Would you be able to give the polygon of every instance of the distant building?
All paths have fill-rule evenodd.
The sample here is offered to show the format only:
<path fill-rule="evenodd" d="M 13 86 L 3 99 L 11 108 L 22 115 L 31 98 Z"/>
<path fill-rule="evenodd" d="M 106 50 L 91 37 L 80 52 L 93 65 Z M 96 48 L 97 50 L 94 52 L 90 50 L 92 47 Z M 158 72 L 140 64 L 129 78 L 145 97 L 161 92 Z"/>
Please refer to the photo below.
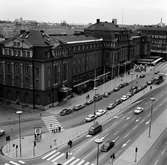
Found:
<path fill-rule="evenodd" d="M 96 69 L 96 84 L 100 85 L 104 79 L 108 80 L 117 75 L 126 71 L 132 67 L 134 63 L 138 58 L 149 56 L 149 43 L 146 36 L 132 36 L 129 31 L 124 28 L 122 29 L 113 23 L 101 23 L 100 21 L 85 29 L 85 34 L 77 32 L 73 35 L 68 35 L 64 34 L 58 35 L 50 35 L 50 36 L 43 31 L 37 31 L 33 30 L 27 31 L 23 31 L 17 36 L 8 40 L 1 42 L 0 47 L 0 91 L 1 89 L 0 97 L 24 104 L 34 105 L 32 107 L 37 107 L 46 108 L 59 102 L 68 97 L 72 90 L 79 93 L 83 92 L 92 88 L 94 84 L 95 71 Z"/>
<path fill-rule="evenodd" d="M 161 21 L 159 24 L 150 26 L 145 26 L 139 29 L 138 31 L 142 33 L 144 35 L 148 35 L 146 36 L 150 37 L 151 41 L 151 55 L 156 56 L 160 56 L 167 60 L 167 26 L 164 26 L 166 25 L 162 22 L 162 18 Z"/>

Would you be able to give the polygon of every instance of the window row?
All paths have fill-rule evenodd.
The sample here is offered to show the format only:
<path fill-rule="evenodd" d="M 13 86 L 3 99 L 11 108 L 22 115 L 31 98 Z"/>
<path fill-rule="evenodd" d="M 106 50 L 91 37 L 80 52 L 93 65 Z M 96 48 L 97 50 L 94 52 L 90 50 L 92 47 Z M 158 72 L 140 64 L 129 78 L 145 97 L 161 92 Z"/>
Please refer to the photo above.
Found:
<path fill-rule="evenodd" d="M 32 57 L 32 51 L 26 50 L 17 49 L 3 48 L 3 55 L 15 56 L 22 57 Z"/>

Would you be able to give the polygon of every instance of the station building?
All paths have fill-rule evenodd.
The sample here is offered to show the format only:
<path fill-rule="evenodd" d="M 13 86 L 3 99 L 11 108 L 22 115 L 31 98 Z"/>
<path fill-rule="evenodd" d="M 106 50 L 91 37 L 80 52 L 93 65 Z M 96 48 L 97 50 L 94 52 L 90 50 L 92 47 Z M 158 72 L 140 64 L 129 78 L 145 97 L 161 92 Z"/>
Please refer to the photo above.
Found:
<path fill-rule="evenodd" d="M 54 105 L 69 97 L 72 92 L 82 93 L 93 88 L 94 84 L 94 80 L 96 80 L 96 85 L 100 85 L 102 83 L 129 70 L 138 59 L 150 56 L 150 43 L 148 37 L 141 35 L 134 35 L 128 30 L 124 28 L 120 28 L 115 21 L 109 22 L 101 22 L 98 18 L 96 23 L 85 29 L 84 32 L 71 35 L 65 35 L 67 34 L 59 35 L 55 34 L 49 35 L 42 31 L 37 31 L 33 30 L 27 31 L 21 31 L 19 35 L 13 38 L 11 38 L 0 43 L 0 97 L 6 100 L 13 102 L 40 108 L 47 108 L 52 105 Z"/>

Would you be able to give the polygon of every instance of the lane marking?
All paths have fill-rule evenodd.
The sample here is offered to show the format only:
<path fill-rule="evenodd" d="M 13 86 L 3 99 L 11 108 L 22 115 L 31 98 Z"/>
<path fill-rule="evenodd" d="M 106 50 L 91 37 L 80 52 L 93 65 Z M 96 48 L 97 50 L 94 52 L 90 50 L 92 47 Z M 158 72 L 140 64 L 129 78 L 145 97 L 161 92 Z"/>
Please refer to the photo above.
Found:
<path fill-rule="evenodd" d="M 81 160 L 79 158 L 77 159 L 71 163 L 70 164 L 70 165 L 74 165 L 75 164 L 79 161 Z"/>
<path fill-rule="evenodd" d="M 136 122 L 140 121 L 139 117 L 137 120 L 136 118 Z"/>
<path fill-rule="evenodd" d="M 84 160 L 83 160 L 76 165 L 80 165 L 84 163 L 86 161 Z"/>
<path fill-rule="evenodd" d="M 21 165 L 13 161 L 9 161 L 11 164 L 16 165 Z"/>
<path fill-rule="evenodd" d="M 119 116 L 114 116 L 113 119 L 117 119 L 118 117 Z"/>
<path fill-rule="evenodd" d="M 11 165 L 7 163 L 6 163 L 3 165 Z"/>
<path fill-rule="evenodd" d="M 121 148 L 123 148 L 130 142 L 130 138 L 128 141 L 123 144 Z"/>
<path fill-rule="evenodd" d="M 129 120 L 130 118 L 131 117 L 127 117 L 126 120 Z"/>
<path fill-rule="evenodd" d="M 66 165 L 75 159 L 75 157 L 72 157 L 64 163 L 62 164 L 65 165 Z"/>
<path fill-rule="evenodd" d="M 116 138 L 111 141 L 116 142 L 119 138 L 119 136 L 116 137 Z"/>
<path fill-rule="evenodd" d="M 22 164 L 25 164 L 25 162 L 21 160 L 17 161 Z"/>
<path fill-rule="evenodd" d="M 47 158 L 47 160 L 50 160 L 60 154 L 60 152 L 56 152 L 58 153 L 52 155 L 51 157 Z"/>
<path fill-rule="evenodd" d="M 63 153 L 61 154 L 57 157 L 54 159 L 50 161 L 53 162 L 54 162 L 66 154 Z"/>
<path fill-rule="evenodd" d="M 51 152 L 43 157 L 41 158 L 44 159 L 45 159 L 57 151 L 58 150 L 55 150 Z"/>
<path fill-rule="evenodd" d="M 90 163 L 91 162 L 87 162 L 83 165 L 89 165 Z"/>
<path fill-rule="evenodd" d="M 154 164 L 155 165 L 157 165 L 159 160 L 156 160 Z"/>

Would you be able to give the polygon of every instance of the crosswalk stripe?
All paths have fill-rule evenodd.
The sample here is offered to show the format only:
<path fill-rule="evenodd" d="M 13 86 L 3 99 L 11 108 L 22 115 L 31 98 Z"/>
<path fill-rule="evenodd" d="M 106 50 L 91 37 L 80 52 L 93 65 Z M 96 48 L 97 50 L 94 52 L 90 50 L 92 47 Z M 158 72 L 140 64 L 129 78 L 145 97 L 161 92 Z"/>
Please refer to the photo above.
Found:
<path fill-rule="evenodd" d="M 90 163 L 91 162 L 87 162 L 83 165 L 89 165 Z"/>
<path fill-rule="evenodd" d="M 25 162 L 21 160 L 17 161 L 22 164 L 25 164 Z"/>
<path fill-rule="evenodd" d="M 45 159 L 57 151 L 58 150 L 55 150 L 51 152 L 43 157 L 41 158 L 44 159 Z"/>
<path fill-rule="evenodd" d="M 70 164 L 70 165 L 74 165 L 75 164 L 79 161 L 81 160 L 79 158 L 77 159 L 71 163 Z"/>
<path fill-rule="evenodd" d="M 9 161 L 11 164 L 16 165 L 20 165 L 20 164 L 13 161 Z"/>
<path fill-rule="evenodd" d="M 6 163 L 3 165 L 11 165 L 7 163 Z"/>
<path fill-rule="evenodd" d="M 56 156 L 60 154 L 60 152 L 57 152 L 57 153 L 46 159 L 49 160 L 50 160 Z"/>
<path fill-rule="evenodd" d="M 63 152 L 62 154 L 55 158 L 56 159 L 51 160 L 51 162 L 55 162 L 57 160 L 61 157 L 65 155 Z"/>
<path fill-rule="evenodd" d="M 73 160 L 75 159 L 75 157 L 71 157 L 69 160 L 64 163 L 63 164 L 63 165 L 67 165 L 69 163 Z"/>
<path fill-rule="evenodd" d="M 85 161 L 86 160 L 83 160 L 76 165 L 82 165 Z"/>

